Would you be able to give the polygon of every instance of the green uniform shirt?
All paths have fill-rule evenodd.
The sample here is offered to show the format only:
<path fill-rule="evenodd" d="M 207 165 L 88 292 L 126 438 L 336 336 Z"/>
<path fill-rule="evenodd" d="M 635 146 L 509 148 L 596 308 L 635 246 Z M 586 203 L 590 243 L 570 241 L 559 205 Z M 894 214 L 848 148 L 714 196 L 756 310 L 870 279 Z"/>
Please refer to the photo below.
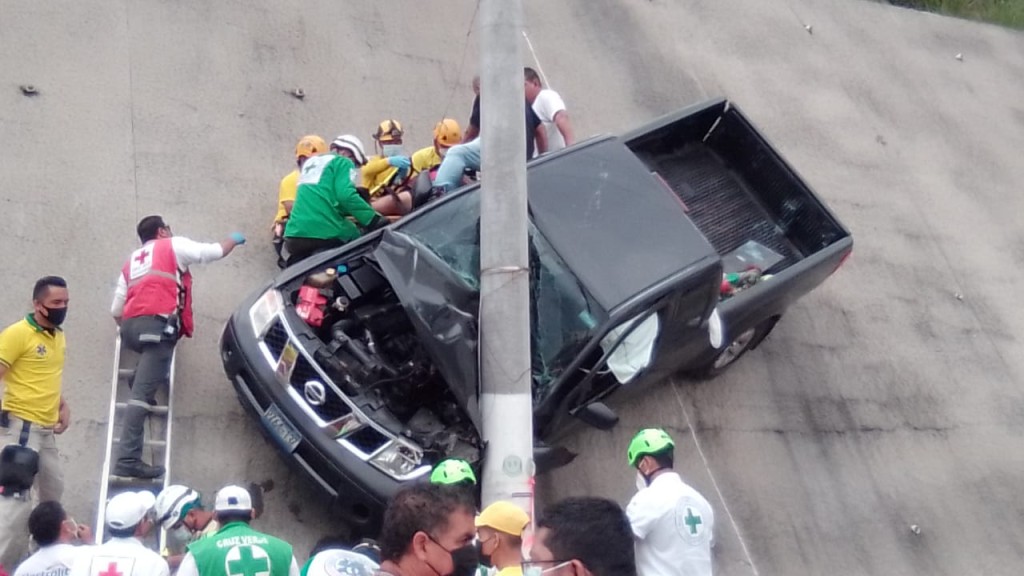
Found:
<path fill-rule="evenodd" d="M 252 576 L 269 573 L 270 576 L 288 576 L 293 562 L 292 546 L 280 539 L 253 530 L 245 522 L 232 522 L 222 527 L 216 534 L 201 539 L 189 545 L 187 550 L 194 556 L 199 576 Z"/>
<path fill-rule="evenodd" d="M 375 218 L 376 212 L 357 192 L 351 179 L 355 167 L 349 159 L 332 153 L 317 156 L 307 159 L 300 170 L 298 192 L 283 235 L 287 238 L 337 239 L 347 242 L 360 236 L 360 229 L 346 217 L 352 216 L 359 224 L 366 226 Z"/>

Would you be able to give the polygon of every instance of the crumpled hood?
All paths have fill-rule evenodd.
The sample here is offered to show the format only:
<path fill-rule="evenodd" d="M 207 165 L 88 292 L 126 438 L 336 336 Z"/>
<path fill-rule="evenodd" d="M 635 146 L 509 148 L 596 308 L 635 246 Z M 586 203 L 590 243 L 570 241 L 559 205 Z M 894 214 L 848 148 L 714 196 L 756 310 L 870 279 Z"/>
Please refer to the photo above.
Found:
<path fill-rule="evenodd" d="M 404 233 L 390 229 L 383 232 L 381 240 L 374 253 L 384 275 L 393 289 L 416 330 L 420 340 L 455 397 L 478 430 L 481 430 L 478 390 L 479 375 L 478 364 L 478 326 L 479 294 L 427 247 Z"/>

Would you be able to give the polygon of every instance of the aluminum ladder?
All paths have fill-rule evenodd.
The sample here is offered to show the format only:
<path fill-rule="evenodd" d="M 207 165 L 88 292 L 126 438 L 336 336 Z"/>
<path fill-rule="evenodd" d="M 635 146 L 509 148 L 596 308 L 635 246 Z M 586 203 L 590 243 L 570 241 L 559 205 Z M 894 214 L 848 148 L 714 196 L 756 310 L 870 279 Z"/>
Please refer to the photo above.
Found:
<path fill-rule="evenodd" d="M 120 441 L 121 422 L 130 394 L 129 383 L 134 376 L 138 354 L 124 347 L 119 333 L 116 337 L 104 460 L 100 485 L 96 526 L 94 531 L 96 544 L 101 544 L 105 539 L 105 510 L 108 500 L 120 492 L 149 490 L 156 495 L 169 484 L 168 480 L 171 469 L 171 449 L 176 350 L 172 357 L 167 389 L 157 390 L 157 405 L 151 407 L 145 426 L 145 439 L 142 459 L 155 464 L 162 463 L 165 468 L 164 476 L 156 479 L 142 479 L 117 476 L 110 474 L 115 465 L 115 447 Z M 143 543 L 158 553 L 167 546 L 167 532 L 160 526 L 154 526 L 153 530 Z"/>

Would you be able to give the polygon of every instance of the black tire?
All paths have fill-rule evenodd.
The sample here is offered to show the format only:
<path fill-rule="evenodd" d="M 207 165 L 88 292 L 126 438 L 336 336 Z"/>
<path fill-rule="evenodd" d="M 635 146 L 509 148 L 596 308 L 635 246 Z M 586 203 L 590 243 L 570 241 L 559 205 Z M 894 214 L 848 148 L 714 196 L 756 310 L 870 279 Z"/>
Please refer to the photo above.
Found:
<path fill-rule="evenodd" d="M 771 331 L 778 321 L 780 317 L 774 316 L 763 321 L 759 324 L 750 328 L 738 335 L 727 345 L 710 361 L 704 365 L 687 373 L 692 377 L 702 380 L 712 379 L 722 374 L 748 351 L 756 347 Z"/>

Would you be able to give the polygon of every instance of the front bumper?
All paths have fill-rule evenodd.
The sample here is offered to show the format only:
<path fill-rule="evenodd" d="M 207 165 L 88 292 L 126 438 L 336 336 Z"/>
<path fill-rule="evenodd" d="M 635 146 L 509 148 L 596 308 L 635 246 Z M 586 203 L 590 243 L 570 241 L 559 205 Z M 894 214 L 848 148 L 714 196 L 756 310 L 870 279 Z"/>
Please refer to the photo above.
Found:
<path fill-rule="evenodd" d="M 259 349 L 247 312 L 255 299 L 248 299 L 232 316 L 225 327 L 220 344 L 222 360 L 225 370 L 246 410 L 260 422 L 263 431 L 290 465 L 301 470 L 318 484 L 334 501 L 344 519 L 360 532 L 367 535 L 376 535 L 387 503 L 402 487 L 411 483 L 398 481 L 388 476 L 334 441 L 313 422 L 279 382 Z"/>

